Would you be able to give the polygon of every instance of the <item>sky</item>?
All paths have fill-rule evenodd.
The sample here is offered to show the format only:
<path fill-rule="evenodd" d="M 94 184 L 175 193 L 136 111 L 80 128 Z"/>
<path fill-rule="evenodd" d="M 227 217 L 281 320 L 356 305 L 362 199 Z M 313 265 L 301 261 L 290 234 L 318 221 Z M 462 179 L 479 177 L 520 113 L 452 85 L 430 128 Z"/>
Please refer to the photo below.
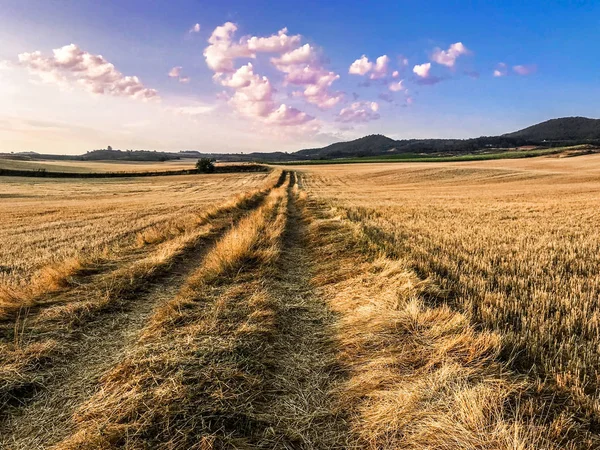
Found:
<path fill-rule="evenodd" d="M 600 47 L 595 43 L 600 27 L 600 1 L 400 1 L 306 0 L 299 2 L 252 0 L 207 1 L 201 0 L 0 0 L 0 152 L 35 151 L 41 153 L 78 154 L 97 148 L 148 149 L 163 151 L 195 150 L 222 153 L 292 151 L 382 133 L 392 138 L 463 138 L 506 133 L 552 118 L 567 116 L 598 117 Z"/>

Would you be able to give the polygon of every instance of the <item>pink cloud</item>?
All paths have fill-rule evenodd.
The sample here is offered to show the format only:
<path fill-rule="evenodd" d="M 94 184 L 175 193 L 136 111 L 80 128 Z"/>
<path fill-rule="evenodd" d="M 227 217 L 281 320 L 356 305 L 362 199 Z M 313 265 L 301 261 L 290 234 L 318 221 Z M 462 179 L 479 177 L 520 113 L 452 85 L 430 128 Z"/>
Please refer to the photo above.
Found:
<path fill-rule="evenodd" d="M 398 72 L 397 70 L 393 72 L 392 75 L 393 78 L 397 78 L 399 75 L 399 70 Z"/>
<path fill-rule="evenodd" d="M 426 63 L 419 65 L 415 65 L 413 68 L 413 72 L 418 76 L 422 78 L 428 78 L 430 75 L 431 63 Z"/>
<path fill-rule="evenodd" d="M 284 54 L 279 58 L 272 58 L 271 61 L 279 71 L 285 73 L 285 83 L 305 87 L 304 91 L 295 93 L 295 97 L 303 97 L 305 101 L 318 106 L 319 108 L 326 109 L 333 107 L 343 98 L 343 94 L 338 92 L 331 93 L 329 89 L 333 83 L 341 77 L 337 74 L 325 69 L 317 56 L 317 51 L 310 44 L 306 44 L 298 48 Z"/>
<path fill-rule="evenodd" d="M 214 78 L 224 86 L 234 89 L 234 94 L 230 97 L 228 102 L 240 115 L 274 125 L 286 126 L 303 124 L 314 119 L 314 118 L 299 110 L 283 104 L 277 106 L 273 98 L 274 90 L 268 78 L 255 74 L 252 64 L 248 63 L 238 69 L 235 73 L 225 76 L 217 74 Z"/>
<path fill-rule="evenodd" d="M 317 60 L 316 50 L 309 43 L 283 54 L 278 58 L 272 58 L 271 61 L 280 71 L 286 71 L 285 67 L 294 66 L 311 63 Z"/>
<path fill-rule="evenodd" d="M 354 102 L 348 107 L 342 109 L 336 118 L 336 121 L 344 123 L 363 123 L 379 119 L 380 115 L 378 114 L 379 106 L 378 102 Z"/>
<path fill-rule="evenodd" d="M 204 49 L 204 55 L 209 68 L 218 73 L 230 73 L 235 71 L 234 66 L 234 59 L 242 57 L 254 58 L 254 53 L 249 49 L 247 44 L 243 43 L 237 43 L 232 40 L 233 36 L 237 30 L 237 25 L 231 22 L 227 22 L 223 25 L 215 28 L 208 41 L 210 45 Z"/>
<path fill-rule="evenodd" d="M 537 66 L 535 65 L 515 65 L 517 66 L 513 66 L 513 71 L 519 75 L 524 76 L 532 74 L 536 72 L 537 70 Z"/>
<path fill-rule="evenodd" d="M 199 33 L 201 28 L 199 23 L 196 23 L 189 31 L 189 33 Z"/>
<path fill-rule="evenodd" d="M 388 85 L 388 89 L 393 92 L 397 92 L 406 90 L 406 89 L 403 83 L 403 80 L 399 80 L 398 82 L 393 82 Z"/>
<path fill-rule="evenodd" d="M 169 77 L 177 79 L 180 83 L 187 83 L 192 79 L 188 76 L 183 76 L 182 73 L 182 69 L 184 69 L 180 66 L 176 66 L 171 69 L 168 74 Z"/>
<path fill-rule="evenodd" d="M 181 66 L 177 66 L 175 67 L 174 67 L 169 71 L 168 76 L 172 78 L 179 78 L 181 74 L 182 67 Z"/>
<path fill-rule="evenodd" d="M 496 77 L 502 77 L 507 75 L 507 66 L 506 64 L 501 62 L 502 63 L 499 63 L 493 73 L 493 76 Z"/>
<path fill-rule="evenodd" d="M 387 55 L 382 55 L 376 59 L 375 63 L 371 62 L 364 54 L 361 58 L 356 60 L 350 65 L 348 73 L 351 74 L 363 76 L 370 72 L 369 79 L 379 79 L 385 77 L 387 74 L 388 65 L 390 60 Z"/>
<path fill-rule="evenodd" d="M 246 41 L 248 49 L 254 52 L 278 53 L 287 51 L 299 45 L 301 41 L 301 36 L 297 35 L 289 36 L 287 28 L 284 28 L 279 31 L 277 35 L 273 35 L 269 37 L 257 37 L 255 36 L 251 37 Z"/>
<path fill-rule="evenodd" d="M 280 126 L 294 126 L 303 124 L 308 122 L 314 119 L 314 117 L 310 116 L 303 112 L 295 108 L 288 106 L 282 103 L 278 108 L 271 113 L 267 118 L 267 123 L 273 123 Z"/>
<path fill-rule="evenodd" d="M 369 61 L 365 55 L 362 55 L 362 57 L 356 60 L 350 65 L 348 73 L 358 75 L 364 75 L 370 71 L 373 67 L 373 63 Z"/>
<path fill-rule="evenodd" d="M 439 48 L 436 48 L 431 56 L 431 60 L 439 64 L 444 65 L 448 67 L 453 67 L 455 64 L 457 58 L 462 55 L 466 55 L 471 53 L 460 41 L 451 45 L 448 50 L 444 51 Z"/>
<path fill-rule="evenodd" d="M 370 79 L 379 79 L 385 77 L 387 74 L 387 70 L 390 59 L 387 55 L 382 55 L 376 59 L 376 62 L 372 69 L 370 76 Z"/>
<path fill-rule="evenodd" d="M 125 76 L 121 73 L 101 55 L 94 55 L 84 51 L 74 44 L 70 44 L 53 50 L 53 57 L 44 57 L 40 51 L 18 54 L 19 64 L 27 68 L 33 73 L 39 76 L 44 82 L 58 84 L 64 87 L 74 85 L 79 86 L 91 93 L 134 98 L 146 100 L 159 97 L 156 90 L 146 88 L 141 82 L 137 76 Z"/>

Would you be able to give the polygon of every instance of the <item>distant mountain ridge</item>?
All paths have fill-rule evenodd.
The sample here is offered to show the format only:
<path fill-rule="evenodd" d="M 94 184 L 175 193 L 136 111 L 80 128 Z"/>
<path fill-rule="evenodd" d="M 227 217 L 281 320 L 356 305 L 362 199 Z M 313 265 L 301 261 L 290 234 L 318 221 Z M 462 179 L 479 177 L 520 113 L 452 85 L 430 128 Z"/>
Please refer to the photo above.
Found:
<path fill-rule="evenodd" d="M 507 149 L 524 146 L 554 147 L 581 144 L 592 144 L 600 147 L 600 120 L 582 117 L 566 117 L 546 121 L 517 131 L 498 136 L 485 136 L 468 139 L 413 139 L 395 140 L 379 134 L 365 136 L 351 141 L 334 143 L 321 148 L 305 149 L 290 153 L 284 152 L 233 154 L 206 153 L 193 150 L 180 151 L 179 153 L 142 150 L 136 151 L 125 151 L 109 149 L 94 150 L 78 156 L 62 155 L 46 155 L 29 152 L 10 154 L 0 154 L 0 157 L 15 159 L 101 160 L 144 161 L 165 161 L 174 159 L 210 157 L 219 161 L 236 162 L 279 162 L 321 159 L 356 158 L 390 155 L 429 155 L 452 156 L 462 155 L 494 149 Z"/>
<path fill-rule="evenodd" d="M 582 117 L 566 117 L 549 120 L 526 128 L 521 130 L 503 135 L 504 137 L 522 138 L 535 141 L 554 140 L 558 141 L 563 140 L 596 140 L 600 139 L 600 119 L 594 119 Z"/>

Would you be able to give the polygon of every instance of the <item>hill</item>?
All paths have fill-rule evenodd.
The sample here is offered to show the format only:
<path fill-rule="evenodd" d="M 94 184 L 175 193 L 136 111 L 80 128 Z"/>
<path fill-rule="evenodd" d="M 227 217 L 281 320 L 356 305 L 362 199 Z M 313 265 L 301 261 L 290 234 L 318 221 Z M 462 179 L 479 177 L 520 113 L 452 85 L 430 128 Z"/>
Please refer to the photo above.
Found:
<path fill-rule="evenodd" d="M 384 154 L 396 149 L 397 141 L 382 135 L 370 135 L 352 141 L 335 143 L 325 147 L 301 150 L 292 154 L 303 159 L 314 159 L 326 157 L 329 158 L 352 157 L 374 156 Z"/>
<path fill-rule="evenodd" d="M 519 138 L 535 141 L 581 141 L 596 140 L 600 139 L 600 119 L 593 119 L 582 117 L 566 117 L 549 120 L 526 128 L 521 130 L 503 135 L 504 137 Z"/>
<path fill-rule="evenodd" d="M 452 157 L 466 155 L 491 153 L 524 146 L 545 148 L 587 144 L 600 146 L 600 120 L 581 117 L 566 117 L 546 121 L 521 130 L 498 136 L 484 136 L 467 139 L 413 139 L 395 140 L 379 134 L 365 136 L 351 141 L 333 143 L 324 147 L 305 149 L 290 153 L 285 152 L 220 154 L 216 153 L 205 153 L 194 150 L 185 150 L 178 153 L 160 152 L 146 150 L 128 151 L 108 149 L 94 150 L 78 156 L 66 155 L 44 155 L 31 152 L 11 154 L 0 154 L 0 158 L 28 160 L 93 160 L 142 161 L 165 161 L 184 158 L 198 158 L 207 157 L 222 162 L 276 162 L 337 159 L 342 158 L 358 158 L 403 155 Z"/>

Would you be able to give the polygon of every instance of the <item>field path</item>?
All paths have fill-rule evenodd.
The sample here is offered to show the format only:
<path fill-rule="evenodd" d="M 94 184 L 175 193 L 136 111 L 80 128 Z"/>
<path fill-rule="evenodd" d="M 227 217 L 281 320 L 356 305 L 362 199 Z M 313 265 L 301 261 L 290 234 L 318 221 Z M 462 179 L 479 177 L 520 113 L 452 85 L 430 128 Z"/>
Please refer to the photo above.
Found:
<path fill-rule="evenodd" d="M 283 238 L 283 249 L 278 269 L 278 275 L 269 289 L 274 298 L 278 299 L 277 323 L 278 327 L 272 349 L 274 365 L 268 384 L 265 404 L 257 406 L 273 425 L 271 432 L 267 432 L 257 446 L 261 448 L 303 448 L 307 449 L 324 448 L 347 448 L 348 433 L 345 419 L 335 404 L 333 392 L 338 384 L 344 379 L 336 360 L 336 346 L 332 337 L 335 318 L 323 299 L 319 297 L 311 283 L 315 262 L 312 257 L 309 246 L 306 221 L 302 213 L 303 203 L 297 199 L 296 176 L 292 171 L 288 192 L 289 197 L 287 226 Z"/>
<path fill-rule="evenodd" d="M 118 309 L 105 312 L 76 331 L 67 345 L 71 347 L 62 358 L 54 362 L 47 382 L 42 389 L 20 407 L 11 408 L 4 422 L 0 423 L 0 449 L 40 449 L 47 448 L 60 440 L 70 432 L 73 426 L 71 418 L 78 406 L 93 394 L 98 387 L 98 380 L 104 373 L 118 362 L 136 342 L 139 334 L 156 308 L 175 296 L 187 278 L 200 264 L 207 251 L 237 220 L 224 218 L 222 226 L 217 226 L 215 232 L 199 240 L 196 245 L 179 255 L 166 273 L 148 282 L 140 293 L 127 301 Z"/>

